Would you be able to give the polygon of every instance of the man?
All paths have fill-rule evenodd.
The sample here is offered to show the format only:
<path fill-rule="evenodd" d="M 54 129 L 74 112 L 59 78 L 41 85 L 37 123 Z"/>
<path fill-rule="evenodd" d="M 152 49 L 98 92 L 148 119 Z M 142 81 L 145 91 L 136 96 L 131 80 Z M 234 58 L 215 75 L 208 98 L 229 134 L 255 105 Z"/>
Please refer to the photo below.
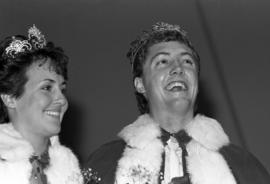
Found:
<path fill-rule="evenodd" d="M 141 114 L 136 121 L 124 128 L 119 134 L 120 140 L 115 141 L 104 145 L 90 156 L 84 171 L 85 178 L 88 183 L 119 184 L 177 184 L 243 184 L 263 184 L 270 183 L 270 176 L 260 163 L 250 154 L 231 144 L 228 137 L 216 120 L 200 115 L 194 115 L 198 90 L 198 80 L 200 68 L 199 57 L 184 31 L 177 25 L 172 25 L 162 22 L 153 25 L 151 29 L 142 33 L 138 39 L 131 43 L 131 47 L 127 55 L 131 62 L 134 81 L 135 92 Z"/>

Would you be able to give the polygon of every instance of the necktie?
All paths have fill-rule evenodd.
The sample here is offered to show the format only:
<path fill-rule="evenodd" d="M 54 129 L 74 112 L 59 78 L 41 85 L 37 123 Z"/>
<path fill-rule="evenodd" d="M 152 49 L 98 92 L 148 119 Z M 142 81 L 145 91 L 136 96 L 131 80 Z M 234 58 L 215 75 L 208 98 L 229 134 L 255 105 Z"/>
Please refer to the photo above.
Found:
<path fill-rule="evenodd" d="M 35 156 L 35 155 L 30 158 L 30 161 L 32 165 L 32 172 L 31 176 L 30 181 L 31 184 L 47 184 L 47 178 L 44 172 L 44 170 L 49 164 L 49 156 L 48 151 L 46 151 L 40 156 Z"/>
<path fill-rule="evenodd" d="M 163 129 L 161 129 L 162 134 L 161 139 L 164 144 L 165 148 L 165 153 L 163 157 L 163 162 L 162 166 L 161 171 L 163 174 L 163 181 L 160 183 L 165 183 L 165 184 L 169 183 L 176 184 L 189 184 L 189 175 L 187 171 L 186 162 L 186 157 L 188 154 L 186 149 L 186 145 L 191 139 L 191 137 L 183 130 L 182 130 L 177 133 L 173 134 L 168 132 Z"/>
<path fill-rule="evenodd" d="M 170 182 L 172 178 L 179 177 L 183 176 L 182 164 L 181 157 L 182 150 L 181 149 L 178 145 L 177 140 L 173 137 L 171 136 L 169 140 L 168 139 L 167 144 L 165 147 L 165 160 L 164 177 L 165 183 L 169 183 Z"/>

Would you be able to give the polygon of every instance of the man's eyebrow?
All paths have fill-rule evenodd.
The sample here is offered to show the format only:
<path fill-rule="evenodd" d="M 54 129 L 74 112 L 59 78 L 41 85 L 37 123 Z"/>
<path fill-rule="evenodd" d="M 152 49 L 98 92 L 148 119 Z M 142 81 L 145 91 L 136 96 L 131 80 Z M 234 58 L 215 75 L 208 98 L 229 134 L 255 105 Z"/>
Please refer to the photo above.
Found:
<path fill-rule="evenodd" d="M 185 52 L 181 53 L 181 56 L 183 56 L 187 55 L 193 58 L 194 60 L 194 55 L 192 53 L 188 52 Z"/>
<path fill-rule="evenodd" d="M 160 55 L 167 55 L 167 56 L 171 54 L 169 52 L 161 51 L 163 52 L 159 52 L 155 54 L 155 55 L 151 57 L 151 62 L 157 57 Z M 183 56 L 187 55 L 191 57 L 193 58 L 191 59 L 195 59 L 193 54 L 187 51 L 180 53 L 181 56 Z"/>
<path fill-rule="evenodd" d="M 151 62 L 157 57 L 160 55 L 171 55 L 169 54 L 171 53 L 167 52 L 161 51 L 163 52 L 159 52 L 155 54 L 155 55 L 151 57 Z"/>

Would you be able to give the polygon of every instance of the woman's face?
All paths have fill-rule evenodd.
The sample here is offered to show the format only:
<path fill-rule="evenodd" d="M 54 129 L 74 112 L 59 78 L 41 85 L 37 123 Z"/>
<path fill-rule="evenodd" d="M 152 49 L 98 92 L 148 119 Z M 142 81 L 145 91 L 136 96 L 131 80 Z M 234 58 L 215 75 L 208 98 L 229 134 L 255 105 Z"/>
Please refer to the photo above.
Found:
<path fill-rule="evenodd" d="M 45 137 L 49 137 L 55 135 L 59 133 L 61 129 L 61 123 L 63 116 L 66 111 L 68 107 L 68 103 L 66 98 L 63 92 L 65 91 L 66 87 L 66 82 L 61 75 L 56 74 L 50 67 L 51 60 L 47 58 L 46 63 L 36 62 L 30 66 L 26 73 L 28 80 L 24 87 L 24 91 L 21 97 L 15 99 L 15 119 L 17 122 L 15 124 L 21 133 L 31 135 L 37 135 Z"/>

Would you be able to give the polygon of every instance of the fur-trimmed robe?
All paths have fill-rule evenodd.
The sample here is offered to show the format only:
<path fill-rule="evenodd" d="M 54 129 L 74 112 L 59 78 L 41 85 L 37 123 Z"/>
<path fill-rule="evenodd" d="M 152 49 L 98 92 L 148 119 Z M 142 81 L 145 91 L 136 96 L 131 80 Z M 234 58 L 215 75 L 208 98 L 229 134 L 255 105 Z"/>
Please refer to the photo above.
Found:
<path fill-rule="evenodd" d="M 270 176 L 260 163 L 250 153 L 230 144 L 229 139 L 218 122 L 215 120 L 201 115 L 197 115 L 192 122 L 190 122 L 184 130 L 193 138 L 187 145 L 187 168 L 190 178 L 192 184 L 270 184 Z M 122 139 L 104 145 L 90 156 L 88 161 L 85 166 L 85 169 L 91 170 L 90 176 L 96 176 L 88 183 L 117 184 L 142 184 L 147 182 L 151 184 L 157 184 L 162 162 L 162 155 L 164 151 L 164 146 L 160 139 L 161 133 L 159 126 L 146 114 L 141 116 L 133 123 L 124 128 L 118 135 Z M 101 178 L 97 181 L 95 178 Z"/>
<path fill-rule="evenodd" d="M 30 182 L 29 178 L 31 177 L 32 166 L 29 159 L 32 155 L 34 151 L 31 145 L 25 140 L 22 137 L 14 128 L 10 123 L 7 124 L 1 124 L 0 127 L 0 184 L 29 184 Z M 83 183 L 78 161 L 77 159 L 70 149 L 61 145 L 60 144 L 57 136 L 50 138 L 51 144 L 48 151 L 49 152 L 50 162 L 48 168 L 44 171 L 47 176 L 48 182 L 50 184 L 81 184 Z"/>

